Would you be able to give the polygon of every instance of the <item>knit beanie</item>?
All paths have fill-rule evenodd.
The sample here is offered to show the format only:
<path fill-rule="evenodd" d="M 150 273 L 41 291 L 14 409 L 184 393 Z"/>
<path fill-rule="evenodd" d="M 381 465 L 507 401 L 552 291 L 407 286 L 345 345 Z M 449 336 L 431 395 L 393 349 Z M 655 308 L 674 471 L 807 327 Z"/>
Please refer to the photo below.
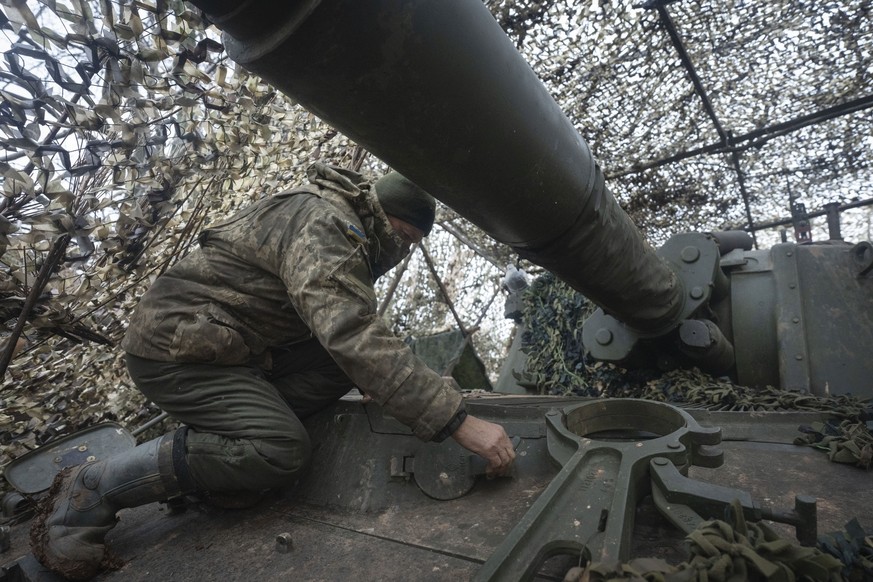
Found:
<path fill-rule="evenodd" d="M 389 172 L 374 183 L 377 198 L 385 213 L 407 222 L 420 229 L 427 236 L 431 231 L 435 218 L 435 199 L 421 188 L 397 172 Z"/>

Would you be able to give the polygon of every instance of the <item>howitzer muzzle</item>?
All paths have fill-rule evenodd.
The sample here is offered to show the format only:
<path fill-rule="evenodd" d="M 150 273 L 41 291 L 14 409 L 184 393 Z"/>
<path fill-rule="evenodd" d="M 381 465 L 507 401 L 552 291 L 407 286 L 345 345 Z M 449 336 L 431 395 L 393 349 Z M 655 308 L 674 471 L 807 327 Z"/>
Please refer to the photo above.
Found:
<path fill-rule="evenodd" d="M 343 0 L 303 1 L 275 4 L 252 1 L 241 5 L 223 0 L 195 0 L 196 4 L 225 32 L 224 41 L 229 55 L 363 146 L 501 242 L 511 245 L 521 256 L 548 269 L 629 325 L 649 332 L 673 326 L 683 295 L 670 268 L 654 254 L 607 188 L 589 148 L 483 4 L 477 0 L 419 0 L 404 2 Z"/>

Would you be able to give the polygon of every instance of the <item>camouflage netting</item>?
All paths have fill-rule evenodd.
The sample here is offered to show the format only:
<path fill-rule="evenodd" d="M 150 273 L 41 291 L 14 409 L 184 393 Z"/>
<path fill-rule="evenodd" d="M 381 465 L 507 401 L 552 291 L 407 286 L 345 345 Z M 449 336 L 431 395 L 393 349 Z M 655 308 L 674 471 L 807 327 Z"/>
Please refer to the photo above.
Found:
<path fill-rule="evenodd" d="M 775 2 L 659 0 L 639 2 L 574 2 L 554 0 L 518 2 L 506 1 L 492 5 L 499 19 L 594 150 L 611 185 L 634 219 L 655 241 L 681 230 L 723 229 L 728 226 L 749 227 L 786 217 L 791 198 L 805 204 L 809 211 L 818 210 L 827 202 L 849 203 L 868 199 L 871 170 L 871 84 L 873 49 L 873 7 L 867 2 Z M 818 237 L 824 236 L 820 219 Z M 866 237 L 866 216 L 862 228 Z"/>
<path fill-rule="evenodd" d="M 352 166 L 372 175 L 385 169 L 380 161 L 228 60 L 216 31 L 207 27 L 195 10 L 178 0 L 93 0 L 41 1 L 0 0 L 0 175 L 0 346 L 5 346 L 0 367 L 0 465 L 54 435 L 109 418 L 133 427 L 157 413 L 132 389 L 115 345 L 124 332 L 129 312 L 150 282 L 186 253 L 201 227 L 257 199 L 298 183 L 307 165 L 315 159 Z M 489 0 L 487 5 L 593 149 L 621 202 L 653 243 L 683 229 L 749 228 L 788 217 L 790 201 L 803 202 L 811 213 L 832 201 L 854 209 L 844 212 L 846 238 L 869 238 L 870 214 L 864 206 L 871 178 L 873 22 L 870 4 L 847 1 L 750 3 L 739 0 L 629 3 Z M 466 331 L 493 375 L 503 357 L 510 325 L 501 319 L 500 276 L 518 258 L 446 208 L 440 208 L 436 232 L 381 289 L 388 318 L 400 334 L 422 336 L 457 328 Z M 824 237 L 823 219 L 813 219 L 814 237 Z M 772 228 L 758 240 L 774 241 L 778 236 Z"/>

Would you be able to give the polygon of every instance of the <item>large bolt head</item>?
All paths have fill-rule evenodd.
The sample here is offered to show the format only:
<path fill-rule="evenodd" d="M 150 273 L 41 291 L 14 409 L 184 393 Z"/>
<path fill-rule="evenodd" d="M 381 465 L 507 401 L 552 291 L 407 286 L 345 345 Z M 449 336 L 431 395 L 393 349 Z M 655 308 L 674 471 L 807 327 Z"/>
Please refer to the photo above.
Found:
<path fill-rule="evenodd" d="M 595 335 L 595 339 L 598 344 L 605 346 L 611 343 L 613 339 L 613 334 L 609 329 L 605 328 L 600 328 Z"/>
<path fill-rule="evenodd" d="M 700 251 L 698 247 L 694 246 L 686 246 L 681 250 L 680 255 L 681 259 L 686 263 L 692 263 L 698 260 L 700 256 Z"/>

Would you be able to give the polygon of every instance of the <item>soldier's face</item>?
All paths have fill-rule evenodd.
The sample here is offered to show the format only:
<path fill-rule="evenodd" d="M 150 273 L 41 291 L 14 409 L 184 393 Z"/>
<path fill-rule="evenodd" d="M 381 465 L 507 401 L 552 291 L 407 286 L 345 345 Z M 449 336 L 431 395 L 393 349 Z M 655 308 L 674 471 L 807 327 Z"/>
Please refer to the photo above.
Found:
<path fill-rule="evenodd" d="M 424 236 L 424 232 L 417 227 L 401 219 L 394 216 L 388 215 L 387 217 L 392 227 L 400 238 L 406 243 L 406 250 L 408 251 L 411 246 L 420 243 Z"/>
<path fill-rule="evenodd" d="M 399 264 L 409 253 L 411 245 L 420 242 L 424 235 L 423 231 L 411 224 L 394 216 L 386 215 L 389 223 L 380 222 L 383 226 L 376 236 L 371 238 L 370 259 L 373 276 L 375 280 Z"/>

